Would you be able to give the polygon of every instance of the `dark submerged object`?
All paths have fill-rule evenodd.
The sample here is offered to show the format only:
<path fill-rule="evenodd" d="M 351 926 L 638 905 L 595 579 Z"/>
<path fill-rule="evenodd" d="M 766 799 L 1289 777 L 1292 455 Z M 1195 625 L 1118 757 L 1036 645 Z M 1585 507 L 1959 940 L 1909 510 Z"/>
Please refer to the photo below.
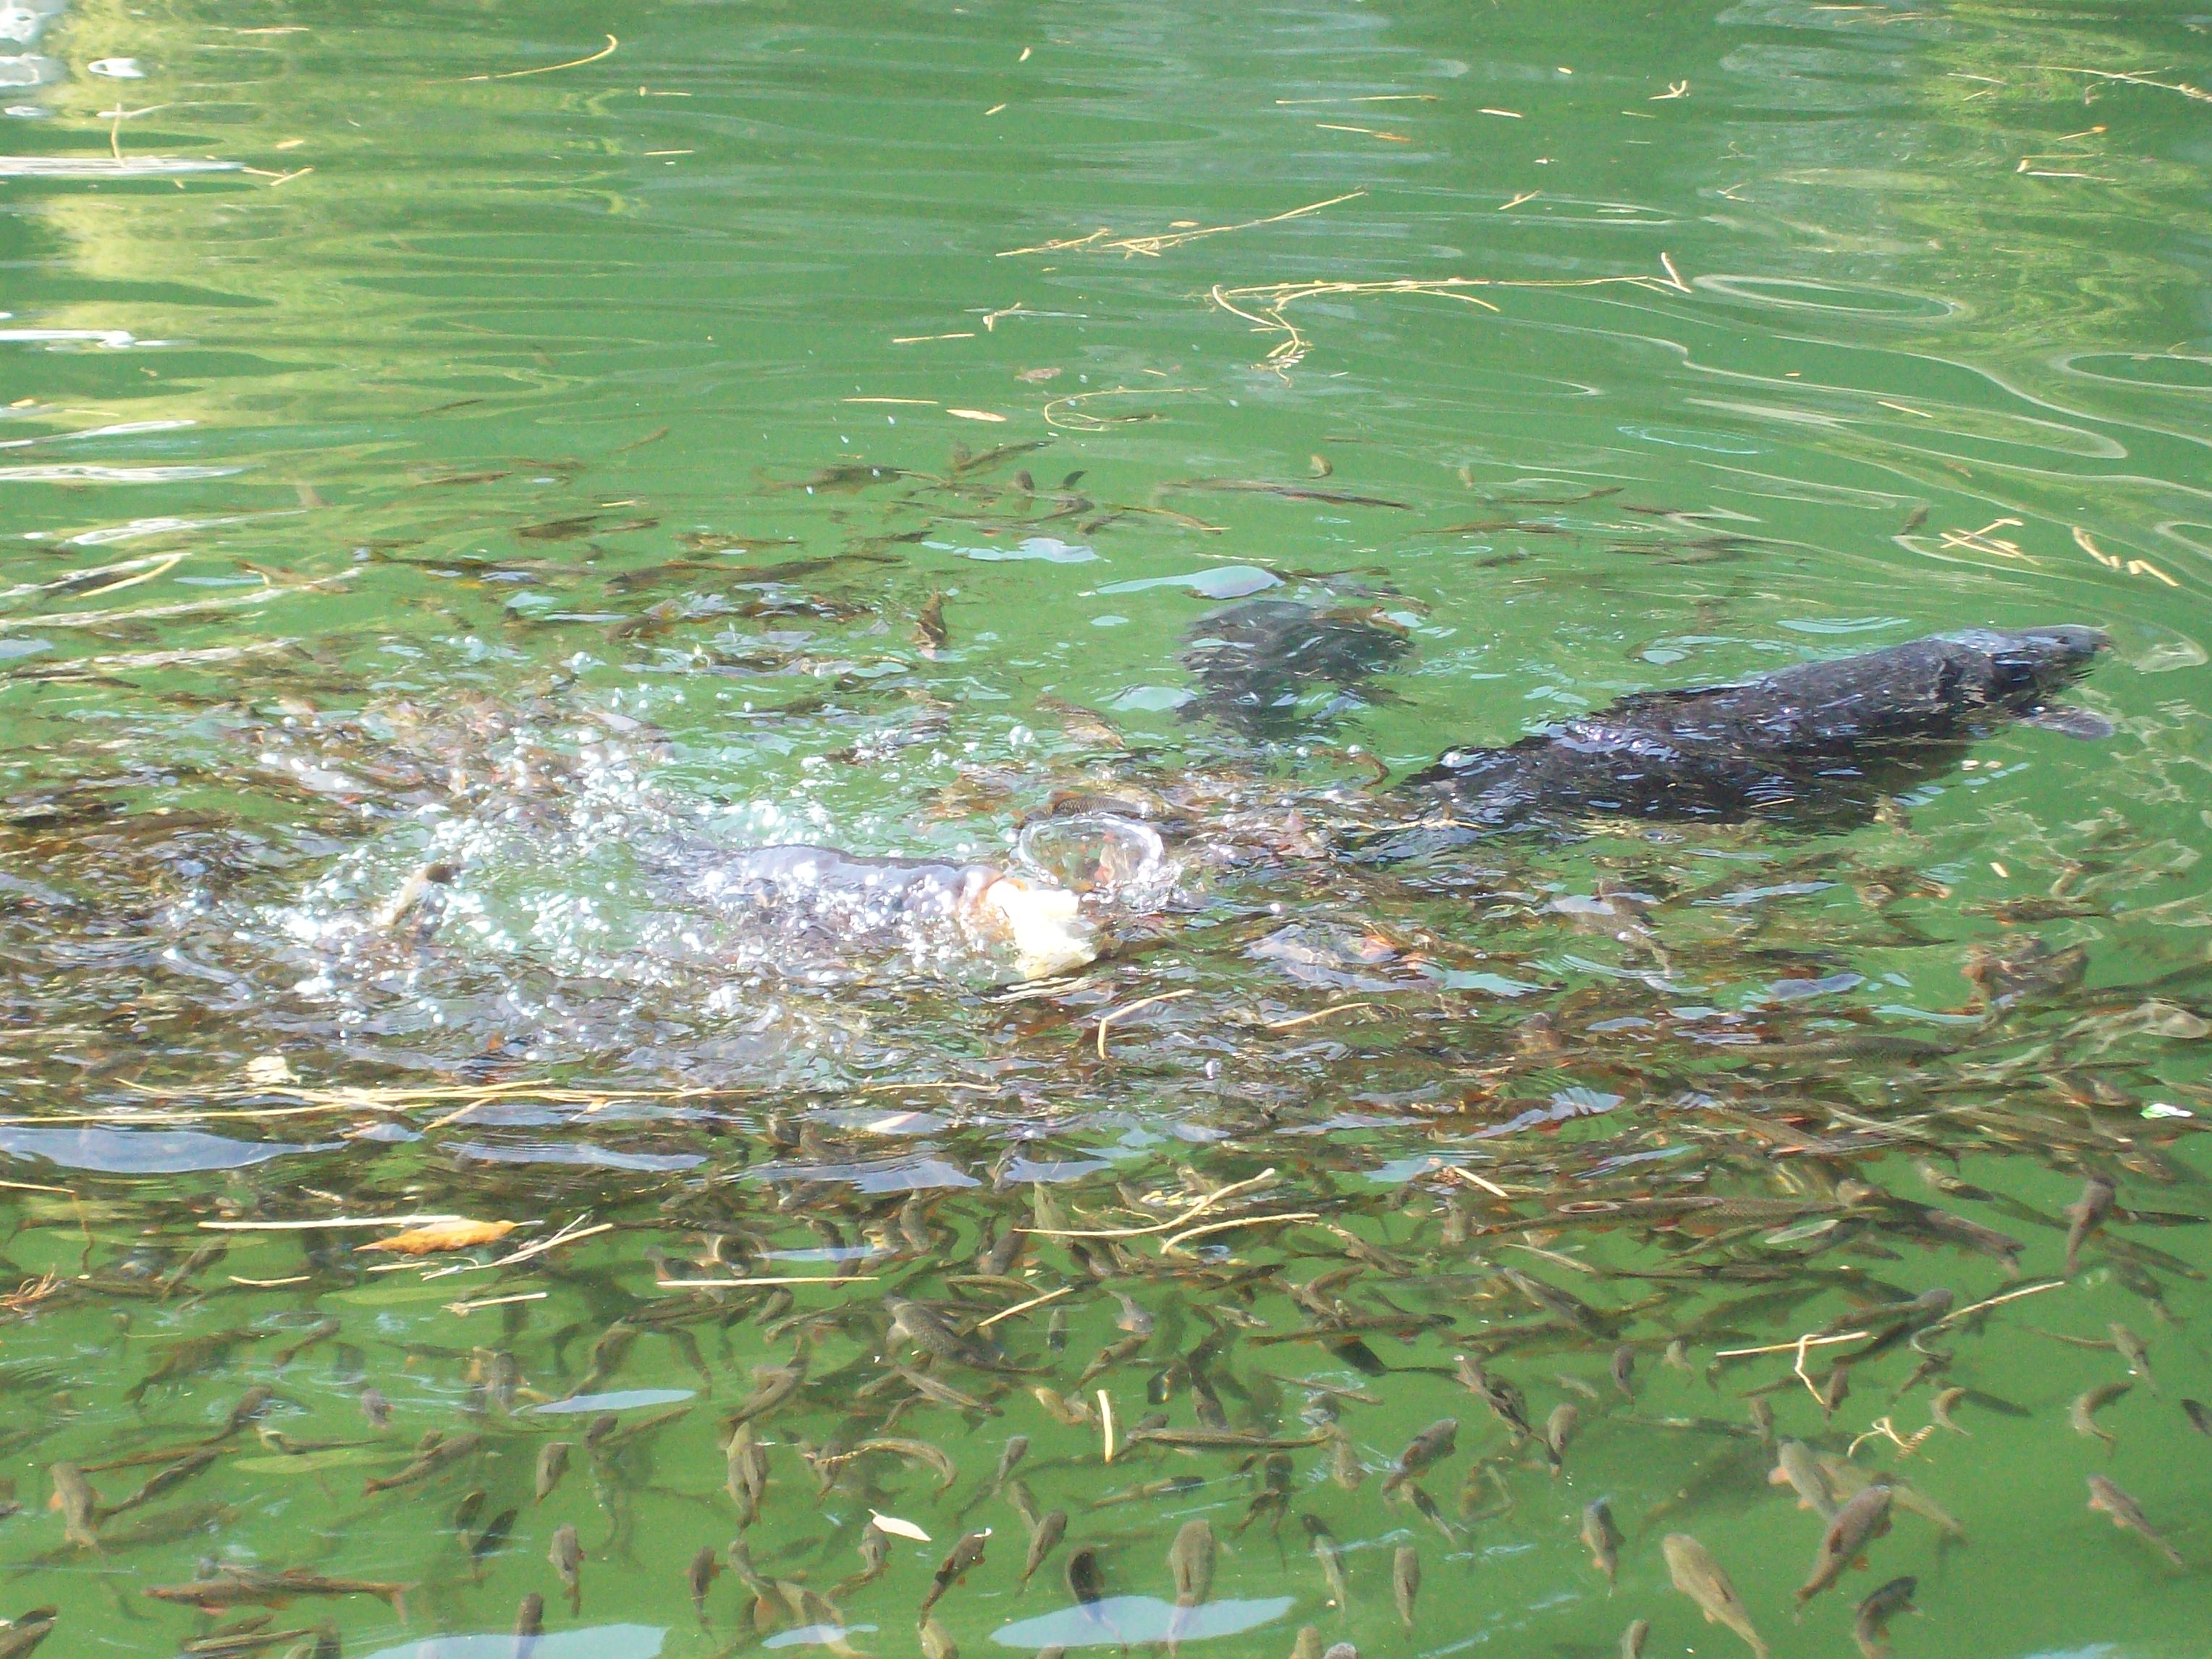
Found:
<path fill-rule="evenodd" d="M 1285 739 L 1321 725 L 1359 702 L 1354 689 L 1396 665 L 1411 649 L 1406 633 L 1369 606 L 1316 606 L 1283 599 L 1260 599 L 1237 605 L 1204 617 L 1192 629 L 1182 661 L 1202 689 L 1183 711 L 1184 718 L 1210 717 L 1254 740 Z M 1317 711 L 1302 707 L 1309 692 L 1321 685 L 1334 685 L 1344 694 Z"/>
<path fill-rule="evenodd" d="M 2094 628 L 2065 625 L 2017 630 L 1976 629 L 1925 638 L 1863 654 L 1781 670 L 1735 684 L 1642 694 L 1501 748 L 1451 750 L 1407 783 L 1444 798 L 1458 817 L 1500 827 L 1540 818 L 1597 815 L 1727 821 L 1767 817 L 1841 826 L 1867 820 L 1884 798 L 1955 764 L 1970 744 L 2007 720 L 2027 720 L 2087 736 L 2110 731 L 2085 711 L 2054 707 L 2051 699 L 2085 672 L 2108 639 Z"/>

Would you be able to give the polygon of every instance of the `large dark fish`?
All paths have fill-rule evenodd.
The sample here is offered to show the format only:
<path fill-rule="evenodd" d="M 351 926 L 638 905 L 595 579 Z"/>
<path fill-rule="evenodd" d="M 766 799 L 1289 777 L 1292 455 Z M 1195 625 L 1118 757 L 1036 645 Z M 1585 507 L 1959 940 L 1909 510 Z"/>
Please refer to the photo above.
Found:
<path fill-rule="evenodd" d="M 2107 638 L 2091 627 L 2057 626 L 2020 630 L 1978 629 L 1929 637 L 1864 654 L 1795 666 L 1729 685 L 1640 694 L 1502 748 L 1453 750 L 1407 782 L 1445 798 L 1457 817 L 1489 827 L 1589 815 L 1726 821 L 1771 818 L 1838 825 L 1865 821 L 1887 796 L 1952 766 L 1970 744 L 2007 720 L 2027 720 L 2091 735 L 2094 717 L 2053 704 L 2054 696 L 2086 672 Z"/>

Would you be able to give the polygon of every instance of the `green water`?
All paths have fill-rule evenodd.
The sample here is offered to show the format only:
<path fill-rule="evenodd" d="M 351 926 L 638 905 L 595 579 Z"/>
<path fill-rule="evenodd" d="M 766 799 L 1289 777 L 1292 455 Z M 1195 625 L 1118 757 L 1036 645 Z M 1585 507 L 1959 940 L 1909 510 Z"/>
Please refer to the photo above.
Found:
<path fill-rule="evenodd" d="M 40 4 L 15 12 L 0 175 L 0 1445 L 20 1511 L 0 1522 L 1 1614 L 58 1609 L 46 1653 L 166 1655 L 240 1619 L 143 1595 L 228 1565 L 413 1586 L 277 1607 L 258 1651 L 508 1659 L 520 1600 L 544 1598 L 539 1659 L 641 1659 L 817 1644 L 910 1655 L 933 1571 L 966 1530 L 994 1534 L 927 1633 L 970 1655 L 1127 1645 L 1281 1659 L 1304 1626 L 1371 1655 L 1608 1656 L 1639 1617 L 1653 1656 L 1750 1652 L 1669 1586 L 1661 1538 L 1691 1533 L 1724 1565 L 1776 1656 L 1851 1654 L 1853 1606 L 1885 1580 L 1917 1577 L 1899 1655 L 2191 1659 L 2212 1650 L 2212 1447 L 2179 1402 L 2212 1395 L 2206 1283 L 2207 733 L 2212 17 L 2180 6 L 1140 4 Z M 1401 862 L 1366 855 L 1417 810 L 1376 781 L 1611 701 L 1958 629 L 2066 621 L 2113 637 L 2078 697 L 2118 727 L 2101 743 L 2017 726 L 1856 830 L 1596 823 Z M 694 890 L 727 848 L 803 838 L 866 852 L 1003 859 L 1021 826 L 1085 794 L 1158 809 L 1176 884 L 1109 916 L 1099 961 L 1051 983 L 751 936 Z M 1309 687 L 1266 744 L 1193 703 L 1188 641 L 1236 593 L 1338 607 L 1401 644 L 1365 684 Z M 1910 1483 L 1964 1534 L 1911 1512 L 1794 1621 L 1821 1525 L 1768 1470 L 1750 1399 L 1814 1451 Z M 769 1471 L 738 1581 L 724 1447 L 760 1369 L 799 1365 L 799 1387 L 752 1420 Z M 1581 1419 L 1559 1468 L 1454 1378 L 1458 1354 Z M 1030 1442 L 1016 1476 L 1068 1529 L 1024 1590 L 1024 1522 L 993 1475 L 1009 1435 Z M 447 1214 L 522 1226 L 417 1264 L 354 1247 Z M 112 1507 L 185 1457 L 176 1481 L 72 1540 L 47 1498 L 64 1462 Z M 1218 1534 L 1211 1589 L 1177 1613 L 1170 1545 L 1195 1519 Z M 1437 1519 L 1383 1489 L 1409 1439 L 1449 1416 L 1455 1449 L 1415 1480 Z M 1893 1342 L 1894 1305 L 1938 1286 L 1989 1310 Z M 2085 1508 L 2091 1474 L 2117 1481 L 2186 1565 Z M 2120 1206 L 2064 1277 L 2066 1212 L 2099 1175 Z M 2069 1403 L 2130 1373 L 2112 1325 L 2148 1343 L 2151 1371 L 2077 1433 Z M 886 1296 L 920 1297 L 960 1332 L 937 1358 L 890 1325 Z M 850 1586 L 872 1508 L 929 1533 Z M 1626 1534 L 1611 1591 L 1576 1539 L 1599 1497 Z M 1146 1419 L 1296 1444 L 1190 1449 L 1145 1439 Z M 396 923 L 374 916 L 430 860 L 456 871 Z M 1872 1346 L 1832 1415 L 1814 1395 L 1834 1357 Z M 1063 1568 L 1089 1547 L 1108 1600 L 1080 1613 Z M 1410 1546 L 1423 1570 L 1409 1624 L 1392 1605 L 1393 1559 Z M 568 1523 L 584 1556 L 576 1608 L 547 1556 Z M 459 1453 L 386 1492 L 433 1431 Z M 551 1440 L 574 1452 L 542 1502 L 532 1471 Z M 703 1547 L 723 1568 L 695 1610 L 685 1569 Z M 1340 1546 L 1348 1602 L 1322 1572 L 1312 1528 Z"/>

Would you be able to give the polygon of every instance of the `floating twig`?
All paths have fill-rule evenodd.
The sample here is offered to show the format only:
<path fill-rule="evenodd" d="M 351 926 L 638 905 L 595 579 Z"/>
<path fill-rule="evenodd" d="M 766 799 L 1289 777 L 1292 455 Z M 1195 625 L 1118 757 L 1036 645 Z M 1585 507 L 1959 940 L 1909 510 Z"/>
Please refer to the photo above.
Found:
<path fill-rule="evenodd" d="M 996 257 L 1012 257 L 1034 253 L 1118 249 L 1127 256 L 1157 257 L 1163 252 L 1198 240 L 1296 219 L 1366 194 L 1365 190 L 1359 190 L 1272 216 L 1232 224 L 1207 227 L 1195 226 L 1155 234 L 1115 238 L 1109 228 L 1102 228 L 1079 238 L 1061 239 L 1038 245 L 1003 251 Z"/>
<path fill-rule="evenodd" d="M 873 1274 L 832 1275 L 815 1274 L 800 1276 L 765 1276 L 711 1279 L 656 1279 L 658 1287 L 667 1289 L 731 1288 L 807 1285 L 844 1285 L 874 1281 L 878 1276 Z"/>
<path fill-rule="evenodd" d="M 504 1305 L 546 1299 L 550 1292 L 540 1290 L 471 1301 L 459 1301 L 445 1304 L 447 1311 L 464 1316 L 479 1310 Z"/>
<path fill-rule="evenodd" d="M 1258 1175 L 1217 1189 L 1172 1219 L 1151 1226 L 1131 1229 L 1090 1230 L 1018 1228 L 1014 1231 L 1035 1236 L 1068 1238 L 1122 1238 L 1146 1237 L 1173 1231 L 1231 1197 L 1272 1182 L 1279 1172 L 1272 1166 Z"/>
<path fill-rule="evenodd" d="M 979 1332 L 1000 1322 L 1054 1301 L 1072 1292 L 1075 1286 L 1064 1285 L 1054 1291 L 1013 1305 L 979 1322 L 975 1328 Z"/>
<path fill-rule="evenodd" d="M 582 66 L 602 60 L 614 53 L 618 46 L 618 40 L 612 33 L 605 34 L 606 44 L 604 48 L 590 55 L 561 63 L 529 69 L 502 72 L 481 74 L 463 78 L 463 83 L 481 82 L 531 76 Z"/>
<path fill-rule="evenodd" d="M 1185 988 L 1146 998 L 1110 1011 L 1100 1018 L 1097 1029 L 1096 1040 L 1097 1056 L 1103 1062 L 1107 1057 L 1107 1033 L 1113 1024 L 1142 1009 L 1196 994 L 1194 988 Z"/>
<path fill-rule="evenodd" d="M 1336 1014 L 1355 1011 L 1370 1009 L 1377 1006 L 1370 1001 L 1354 1001 L 1333 1006 L 1285 1019 L 1267 1022 L 1263 1029 L 1273 1031 L 1285 1030 L 1332 1017 Z"/>
<path fill-rule="evenodd" d="M 1654 290 L 1676 286 L 1657 276 L 1614 276 L 1574 279 L 1407 278 L 1367 282 L 1324 280 L 1227 288 L 1216 284 L 1208 293 L 1212 304 L 1253 324 L 1255 331 L 1280 337 L 1262 362 L 1279 373 L 1302 361 L 1310 352 L 1310 341 L 1285 314 L 1291 306 L 1311 298 L 1410 295 L 1452 299 L 1496 313 L 1501 307 L 1469 290 L 1476 289 L 1559 289 L 1627 285 Z"/>
<path fill-rule="evenodd" d="M 2186 82 L 2166 82 L 2154 80 L 2143 73 L 2107 71 L 2079 66 L 2034 65 L 2034 69 L 2051 72 L 2083 75 L 2095 80 L 2172 91 L 2193 100 L 2212 102 L 2212 92 Z"/>
<path fill-rule="evenodd" d="M 1231 1218 L 1178 1232 L 1161 1242 L 1161 1251 L 1164 1255 L 1178 1249 L 1185 1241 L 1251 1224 L 1310 1221 L 1320 1218 L 1318 1212 L 1299 1212 Z"/>

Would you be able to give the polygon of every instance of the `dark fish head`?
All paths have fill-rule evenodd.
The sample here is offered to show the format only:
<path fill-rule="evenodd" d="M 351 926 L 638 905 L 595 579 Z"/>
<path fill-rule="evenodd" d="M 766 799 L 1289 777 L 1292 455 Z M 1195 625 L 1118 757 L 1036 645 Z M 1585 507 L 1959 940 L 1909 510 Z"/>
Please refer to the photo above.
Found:
<path fill-rule="evenodd" d="M 1984 653 L 1993 667 L 1995 699 L 2010 708 L 2027 709 L 2063 690 L 2088 671 L 2097 653 L 2109 647 L 2110 639 L 2103 631 L 2088 626 L 2063 624 L 2017 630 L 1976 629 L 1945 637 Z"/>

